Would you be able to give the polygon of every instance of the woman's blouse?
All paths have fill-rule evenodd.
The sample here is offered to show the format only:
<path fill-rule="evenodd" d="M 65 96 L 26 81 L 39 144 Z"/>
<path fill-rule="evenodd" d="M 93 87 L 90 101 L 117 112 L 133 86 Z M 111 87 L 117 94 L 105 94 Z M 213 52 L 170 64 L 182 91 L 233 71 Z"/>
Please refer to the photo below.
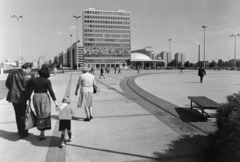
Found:
<path fill-rule="evenodd" d="M 80 76 L 78 81 L 78 85 L 82 87 L 81 88 L 80 91 L 83 92 L 93 92 L 93 85 L 96 85 L 95 77 L 91 74 L 87 72 L 81 75 Z"/>
<path fill-rule="evenodd" d="M 52 89 L 52 85 L 50 80 L 46 78 L 42 77 L 40 77 L 33 79 L 33 83 L 32 87 L 33 86 L 34 93 L 45 93 L 49 92 L 50 94 L 50 95 L 55 102 L 56 100 L 56 98 L 54 93 Z"/>

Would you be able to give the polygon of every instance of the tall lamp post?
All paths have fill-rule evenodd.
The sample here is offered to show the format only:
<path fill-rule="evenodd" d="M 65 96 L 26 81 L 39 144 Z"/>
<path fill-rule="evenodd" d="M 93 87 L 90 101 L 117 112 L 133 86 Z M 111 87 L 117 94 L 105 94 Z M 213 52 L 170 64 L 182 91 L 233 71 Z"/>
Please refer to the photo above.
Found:
<path fill-rule="evenodd" d="M 73 61 L 72 56 L 72 35 L 70 35 L 71 39 L 71 47 L 70 51 L 71 49 L 70 54 L 70 61 L 69 59 L 70 62 L 70 66 L 72 70 L 73 68 L 73 64 L 72 59 Z"/>
<path fill-rule="evenodd" d="M 74 18 L 76 18 L 77 27 L 76 30 L 76 36 L 77 42 L 76 41 L 77 45 L 76 43 L 77 46 L 76 53 L 77 57 L 76 55 L 77 59 L 76 58 L 77 62 L 77 71 L 78 69 L 78 18 L 82 17 L 81 16 L 77 16 L 73 15 Z"/>
<path fill-rule="evenodd" d="M 21 14 L 20 16 L 13 15 L 10 17 L 14 18 L 17 18 L 17 22 L 18 34 L 18 67 L 20 67 L 20 40 L 19 27 L 19 19 L 23 19 L 23 17 Z"/>
<path fill-rule="evenodd" d="M 230 36 L 235 38 L 234 49 L 234 71 L 236 69 L 236 37 L 239 36 L 240 36 L 240 34 L 236 34 L 236 35 L 233 34 L 231 35 Z"/>
<path fill-rule="evenodd" d="M 168 39 L 169 43 L 169 55 L 171 52 L 171 39 Z M 167 56 L 167 67 L 168 65 L 168 54 Z"/>
<path fill-rule="evenodd" d="M 202 27 L 204 30 L 204 69 L 205 67 L 205 28 L 209 27 L 207 26 L 202 26 Z"/>

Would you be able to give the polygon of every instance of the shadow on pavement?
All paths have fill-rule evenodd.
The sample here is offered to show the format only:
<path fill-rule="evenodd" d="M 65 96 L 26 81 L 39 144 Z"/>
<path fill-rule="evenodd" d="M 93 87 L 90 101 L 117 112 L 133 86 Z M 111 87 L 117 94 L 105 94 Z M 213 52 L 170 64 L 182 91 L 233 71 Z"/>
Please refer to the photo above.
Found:
<path fill-rule="evenodd" d="M 187 122 L 206 122 L 207 120 L 207 118 L 202 119 L 201 114 L 200 112 L 195 109 L 191 110 L 186 110 L 190 108 L 180 107 L 178 107 L 176 108 L 175 109 L 179 116 L 182 121 Z"/>
<path fill-rule="evenodd" d="M 0 129 L 0 138 L 15 142 L 16 141 L 21 140 L 18 133 L 16 132 L 10 132 L 3 130 Z"/>
<path fill-rule="evenodd" d="M 202 150 L 206 147 L 207 141 L 206 136 L 198 135 L 196 135 L 191 137 L 189 136 L 183 136 L 179 139 L 171 142 L 171 144 L 168 144 L 168 148 L 170 148 L 162 151 L 164 152 L 154 152 L 153 155 L 157 160 L 155 161 L 168 161 L 184 159 L 184 161 L 198 162 L 202 161 L 203 154 Z M 197 145 L 195 144 L 196 147 L 188 147 L 185 145 L 187 141 L 193 144 L 194 144 L 196 140 L 198 144 Z"/>
<path fill-rule="evenodd" d="M 80 118 L 78 117 L 72 116 L 72 120 L 83 121 L 84 118 Z M 51 115 L 51 118 L 57 120 L 58 120 L 58 115 Z"/>
<path fill-rule="evenodd" d="M 86 149 L 95 150 L 105 152 L 116 154 L 126 155 L 131 156 L 144 158 L 148 159 L 152 159 L 156 160 L 156 158 L 148 156 L 135 154 L 124 152 L 122 152 L 111 150 L 99 148 L 97 148 L 86 146 L 77 145 L 68 143 L 67 145 L 75 147 L 78 147 Z"/>
<path fill-rule="evenodd" d="M 40 147 L 49 147 L 51 139 L 52 140 L 54 140 L 56 144 L 51 147 L 55 147 L 60 145 L 60 141 L 61 141 L 60 137 L 52 136 L 46 136 L 46 139 L 41 141 L 40 140 L 38 135 L 33 135 L 35 134 L 30 133 L 31 135 L 27 137 L 22 139 L 20 138 L 18 133 L 16 132 L 10 132 L 3 130 L 0 129 L 0 138 L 5 139 L 9 141 L 15 142 L 20 140 L 24 140 L 30 142 L 32 145 Z"/>

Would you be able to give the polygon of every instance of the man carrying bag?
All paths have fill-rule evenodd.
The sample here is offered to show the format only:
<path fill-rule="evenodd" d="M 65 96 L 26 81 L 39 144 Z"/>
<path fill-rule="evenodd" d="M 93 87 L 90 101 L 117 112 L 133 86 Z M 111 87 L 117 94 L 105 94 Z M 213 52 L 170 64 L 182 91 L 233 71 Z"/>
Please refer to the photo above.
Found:
<path fill-rule="evenodd" d="M 23 120 L 25 125 L 25 130 L 31 129 L 32 128 L 36 126 L 36 117 L 30 106 L 27 106 L 26 111 L 26 113 L 24 117 L 23 116 Z"/>
<path fill-rule="evenodd" d="M 20 136 L 20 138 L 25 138 L 29 136 L 28 130 L 25 130 L 25 124 L 23 118 L 25 115 L 26 114 L 27 102 L 29 100 L 28 105 L 30 105 L 30 95 L 28 85 L 29 87 L 29 81 L 31 78 L 31 76 L 27 74 L 31 73 L 32 65 L 31 63 L 25 63 L 22 67 L 22 69 L 19 69 L 12 72 L 8 75 L 7 79 L 5 84 L 9 91 L 8 92 L 6 100 L 12 103 L 13 106 L 15 111 L 16 121 L 17 125 L 18 133 Z"/>

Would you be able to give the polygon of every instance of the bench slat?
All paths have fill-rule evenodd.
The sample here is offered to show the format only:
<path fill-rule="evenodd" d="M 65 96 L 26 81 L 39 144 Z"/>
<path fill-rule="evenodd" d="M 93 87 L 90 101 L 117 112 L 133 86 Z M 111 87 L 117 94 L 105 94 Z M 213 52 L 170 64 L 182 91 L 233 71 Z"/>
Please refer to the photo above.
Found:
<path fill-rule="evenodd" d="M 188 98 L 198 105 L 203 108 L 216 108 L 220 106 L 221 105 L 216 102 L 204 96 L 188 96 Z"/>

